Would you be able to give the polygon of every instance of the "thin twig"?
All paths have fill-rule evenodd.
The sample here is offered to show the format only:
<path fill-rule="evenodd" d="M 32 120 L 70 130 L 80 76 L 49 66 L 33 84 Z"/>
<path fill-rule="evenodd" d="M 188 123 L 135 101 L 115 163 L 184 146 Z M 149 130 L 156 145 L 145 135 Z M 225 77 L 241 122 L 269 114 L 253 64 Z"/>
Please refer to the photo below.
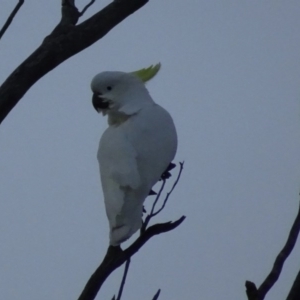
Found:
<path fill-rule="evenodd" d="M 158 201 L 163 190 L 165 185 L 166 179 L 163 179 L 162 184 L 158 193 L 156 197 L 154 202 L 153 203 L 150 214 L 147 215 L 145 219 L 141 228 L 141 234 L 143 234 L 146 229 L 148 225 L 150 220 L 151 220 L 155 207 Z"/>
<path fill-rule="evenodd" d="M 80 13 L 79 16 L 81 17 L 87 10 L 92 4 L 93 6 L 93 3 L 97 0 L 91 0 L 83 9 Z"/>
<path fill-rule="evenodd" d="M 161 291 L 160 288 L 154 296 L 152 300 L 157 300 L 160 294 Z"/>
<path fill-rule="evenodd" d="M 276 282 L 278 279 L 281 273 L 285 260 L 288 258 L 295 246 L 300 229 L 300 205 L 299 208 L 298 213 L 297 215 L 291 229 L 287 240 L 286 243 L 282 249 L 279 253 L 275 260 L 273 267 L 271 271 L 264 281 L 257 290 L 258 298 L 256 299 L 260 300 L 264 299 L 266 295 Z M 254 285 L 255 286 L 253 283 L 248 281 L 248 285 L 250 284 L 249 283 Z"/>
<path fill-rule="evenodd" d="M 159 198 L 163 189 L 164 189 L 165 184 L 165 180 L 163 180 L 162 184 L 159 191 L 153 204 L 151 210 L 150 214 L 148 214 L 143 222 L 142 226 L 140 230 L 140 232 L 142 235 L 145 231 L 148 225 L 150 220 L 151 220 L 154 209 Z"/>
<path fill-rule="evenodd" d="M 130 263 L 130 257 L 126 262 L 125 266 L 122 280 L 120 286 L 117 298 L 116 300 L 121 300 L 121 298 L 123 290 L 125 284 L 128 271 Z"/>
<path fill-rule="evenodd" d="M 292 251 L 296 243 L 297 239 L 300 229 L 300 205 L 299 208 L 298 213 L 290 231 L 287 241 L 285 245 L 278 255 L 275 261 L 272 269 L 270 273 L 265 280 L 258 289 L 261 299 L 264 299 L 265 296 L 279 278 L 281 271 L 285 261 L 288 257 Z"/>
<path fill-rule="evenodd" d="M 161 187 L 156 197 L 155 201 L 154 201 L 151 209 L 150 216 L 152 216 L 154 212 L 155 207 L 160 197 L 165 185 L 166 181 L 166 179 L 164 179 L 163 178 Z"/>
<path fill-rule="evenodd" d="M 155 212 L 154 211 L 162 192 L 165 186 L 166 180 L 167 179 L 162 179 L 162 184 L 154 202 L 152 206 L 151 211 L 146 217 L 143 223 L 141 230 L 141 235 L 145 231 L 152 217 L 156 216 L 159 213 L 163 210 L 167 202 L 169 197 L 175 188 L 181 176 L 181 175 L 183 168 L 184 162 L 179 162 L 180 166 L 180 169 L 176 179 L 171 189 L 167 194 L 161 207 Z"/>
<path fill-rule="evenodd" d="M 12 22 L 15 16 L 24 2 L 24 0 L 19 0 L 19 2 L 18 2 L 13 10 L 9 16 L 7 20 L 0 31 L 0 40 Z"/>
<path fill-rule="evenodd" d="M 175 188 L 180 179 L 183 168 L 184 162 L 179 162 L 180 166 L 180 169 L 177 177 L 171 189 L 167 194 L 163 203 L 163 204 L 159 210 L 154 213 L 151 213 L 152 217 L 155 216 L 163 210 L 167 202 L 169 197 Z"/>

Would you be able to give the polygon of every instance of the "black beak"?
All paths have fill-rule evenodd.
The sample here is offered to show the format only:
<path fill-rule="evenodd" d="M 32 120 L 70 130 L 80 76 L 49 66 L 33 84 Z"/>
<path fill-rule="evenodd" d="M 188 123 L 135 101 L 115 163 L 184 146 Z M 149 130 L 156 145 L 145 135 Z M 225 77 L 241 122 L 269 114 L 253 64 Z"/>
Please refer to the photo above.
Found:
<path fill-rule="evenodd" d="M 100 110 L 104 109 L 108 109 L 109 107 L 109 103 L 102 98 L 100 93 L 94 93 L 92 99 L 92 103 L 94 107 L 97 112 Z"/>

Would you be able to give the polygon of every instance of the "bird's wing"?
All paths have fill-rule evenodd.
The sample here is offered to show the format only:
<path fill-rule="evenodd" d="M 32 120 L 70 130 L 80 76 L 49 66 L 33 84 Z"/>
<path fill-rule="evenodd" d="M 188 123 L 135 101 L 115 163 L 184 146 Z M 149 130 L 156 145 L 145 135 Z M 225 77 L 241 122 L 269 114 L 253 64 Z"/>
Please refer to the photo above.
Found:
<path fill-rule="evenodd" d="M 139 214 L 134 204 L 137 202 L 135 192 L 141 186 L 141 180 L 137 165 L 137 154 L 134 148 L 127 138 L 126 134 L 119 128 L 109 127 L 104 133 L 101 138 L 99 147 L 98 156 L 99 163 L 106 210 L 110 225 L 110 244 L 117 245 L 130 236 L 140 227 L 141 219 L 141 213 Z"/>
<path fill-rule="evenodd" d="M 168 112 L 158 105 L 152 105 L 143 109 L 137 114 L 124 124 L 124 131 L 128 132 L 128 138 L 138 154 L 137 158 L 140 177 L 146 192 L 148 194 L 153 185 L 159 180 L 161 176 L 175 156 L 177 145 L 177 136 L 175 127 L 172 119 Z"/>
<path fill-rule="evenodd" d="M 137 162 L 137 154 L 134 148 L 127 138 L 123 131 L 118 128 L 113 128 L 109 127 L 104 133 L 102 137 L 100 142 L 98 154 L 98 158 L 102 175 L 112 180 L 121 187 L 125 188 L 128 187 L 132 189 L 137 189 L 141 183 L 140 176 L 138 171 Z"/>

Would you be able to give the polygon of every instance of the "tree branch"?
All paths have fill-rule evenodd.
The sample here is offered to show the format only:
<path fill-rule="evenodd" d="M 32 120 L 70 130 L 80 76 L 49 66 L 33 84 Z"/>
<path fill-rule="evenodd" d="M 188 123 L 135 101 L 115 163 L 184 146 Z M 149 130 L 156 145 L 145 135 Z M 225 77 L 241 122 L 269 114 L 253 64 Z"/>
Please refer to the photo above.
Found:
<path fill-rule="evenodd" d="M 299 271 L 294 282 L 290 291 L 288 295 L 286 300 L 299 300 L 300 298 L 300 271 Z"/>
<path fill-rule="evenodd" d="M 91 0 L 83 9 L 80 13 L 80 16 L 82 16 L 87 10 L 96 0 Z"/>
<path fill-rule="evenodd" d="M 175 188 L 178 183 L 181 176 L 181 174 L 183 170 L 184 162 L 179 162 L 180 166 L 179 172 L 177 177 L 171 189 L 167 194 L 164 200 L 163 204 L 160 209 L 159 209 L 155 212 L 152 213 L 152 216 L 155 216 L 161 212 L 164 208 L 169 198 L 169 197 Z"/>
<path fill-rule="evenodd" d="M 133 244 L 123 251 L 119 246 L 117 247 L 110 246 L 108 249 L 103 261 L 100 265 L 96 270 L 87 283 L 78 300 L 94 300 L 103 283 L 112 272 L 123 264 L 127 260 L 131 258 L 149 239 L 156 235 L 173 230 L 182 223 L 186 216 L 183 216 L 175 222 L 171 222 L 156 224 L 148 228 Z"/>
<path fill-rule="evenodd" d="M 258 293 L 257 287 L 256 286 L 253 282 L 249 281 L 246 281 L 245 285 L 246 287 L 246 292 L 248 300 L 258 300 L 260 299 Z"/>
<path fill-rule="evenodd" d="M 19 0 L 19 2 L 18 2 L 13 10 L 9 16 L 7 20 L 0 31 L 0 40 L 12 22 L 15 16 L 23 4 L 24 2 L 24 0 Z"/>
<path fill-rule="evenodd" d="M 166 177 L 162 175 L 162 184 L 160 189 L 152 206 L 152 208 L 150 214 L 146 216 L 145 220 L 140 231 L 142 237 L 145 233 L 146 228 L 147 230 L 147 226 L 152 217 L 156 216 L 165 206 L 168 199 L 171 194 L 175 188 L 180 178 L 183 168 L 183 162 L 181 163 L 180 161 L 180 168 L 176 179 L 171 189 L 167 194 L 165 198 L 161 208 L 156 212 L 154 212 L 155 208 L 156 205 L 164 188 L 166 181 L 166 179 L 171 177 L 171 176 L 170 172 Z M 122 281 L 120 287 L 119 293 L 117 299 L 115 299 L 115 295 L 112 299 L 113 300 L 120 300 L 125 282 L 130 261 L 130 257 L 126 262 L 126 264 L 124 272 Z M 155 295 L 154 294 L 153 300 L 157 300 L 160 294 L 160 288 Z M 167 172 L 175 167 L 176 165 L 172 163 L 170 170 L 168 166 Z M 170 223 L 166 223 L 164 224 L 168 224 Z"/>
<path fill-rule="evenodd" d="M 51 34 L 45 38 L 42 44 L 7 78 L 0 88 L 0 124 L 18 102 L 33 85 L 41 78 L 50 71 L 69 58 L 85 49 L 106 35 L 109 31 L 126 18 L 146 4 L 150 0 L 115 0 L 100 11 L 79 25 L 67 26 L 67 30 L 53 30 Z"/>
<path fill-rule="evenodd" d="M 76 6 L 75 5 L 75 1 L 73 0 L 62 0 L 62 17 L 59 25 L 61 26 L 72 25 L 76 25 L 78 21 L 80 14 Z"/>
<path fill-rule="evenodd" d="M 123 290 L 126 280 L 129 267 L 130 263 L 130 257 L 126 262 L 124 270 L 123 278 L 122 279 L 119 290 L 118 295 L 116 300 L 121 300 Z"/>
<path fill-rule="evenodd" d="M 157 300 L 160 294 L 161 291 L 160 288 L 154 296 L 152 300 Z"/>
<path fill-rule="evenodd" d="M 285 260 L 288 258 L 295 246 L 300 229 L 300 205 L 299 208 L 298 213 L 290 231 L 287 241 L 283 248 L 277 256 L 271 271 L 259 288 L 257 290 L 255 284 L 249 281 L 246 282 L 246 288 L 247 288 L 246 292 L 249 300 L 263 300 L 269 291 L 277 281 L 281 273 Z M 249 292 L 252 296 L 249 298 L 248 294 Z M 256 288 L 256 293 L 255 291 Z"/>
<path fill-rule="evenodd" d="M 152 206 L 150 213 L 146 216 L 141 228 L 141 234 L 145 231 L 150 221 L 153 216 L 154 210 L 157 203 L 160 197 L 165 185 L 166 181 L 166 179 L 163 179 L 162 182 L 161 186 L 159 190 L 158 194 L 157 194 Z"/>
<path fill-rule="evenodd" d="M 179 162 L 180 166 L 180 168 L 176 179 L 171 189 L 167 194 L 165 198 L 161 207 L 155 212 L 155 208 L 158 201 L 165 186 L 166 180 L 168 178 L 163 178 L 161 188 L 160 188 L 155 200 L 153 203 L 150 213 L 146 217 L 141 228 L 141 233 L 143 233 L 146 229 L 151 219 L 152 218 L 161 212 L 164 208 L 169 198 L 169 197 L 175 188 L 178 183 L 181 176 L 182 170 L 183 170 L 184 162 Z M 174 166 L 175 168 L 175 164 L 173 164 Z"/>

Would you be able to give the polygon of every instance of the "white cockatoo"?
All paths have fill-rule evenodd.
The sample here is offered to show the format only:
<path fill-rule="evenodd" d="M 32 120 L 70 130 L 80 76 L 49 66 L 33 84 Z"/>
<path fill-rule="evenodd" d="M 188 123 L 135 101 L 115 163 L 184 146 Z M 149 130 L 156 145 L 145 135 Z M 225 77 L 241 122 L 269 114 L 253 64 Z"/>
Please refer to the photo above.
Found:
<path fill-rule="evenodd" d="M 120 72 L 103 72 L 95 76 L 90 84 L 93 92 L 93 105 L 97 111 L 108 116 L 108 126 L 101 138 L 97 155 L 100 169 L 100 174 L 106 210 L 110 228 L 110 245 L 117 246 L 132 236 L 142 226 L 143 203 L 154 185 L 160 178 L 162 174 L 168 167 L 175 155 L 177 147 L 177 134 L 172 118 L 166 110 L 154 102 L 145 86 L 144 82 L 154 77 L 160 68 L 160 64 L 153 67 L 130 73 Z"/>

